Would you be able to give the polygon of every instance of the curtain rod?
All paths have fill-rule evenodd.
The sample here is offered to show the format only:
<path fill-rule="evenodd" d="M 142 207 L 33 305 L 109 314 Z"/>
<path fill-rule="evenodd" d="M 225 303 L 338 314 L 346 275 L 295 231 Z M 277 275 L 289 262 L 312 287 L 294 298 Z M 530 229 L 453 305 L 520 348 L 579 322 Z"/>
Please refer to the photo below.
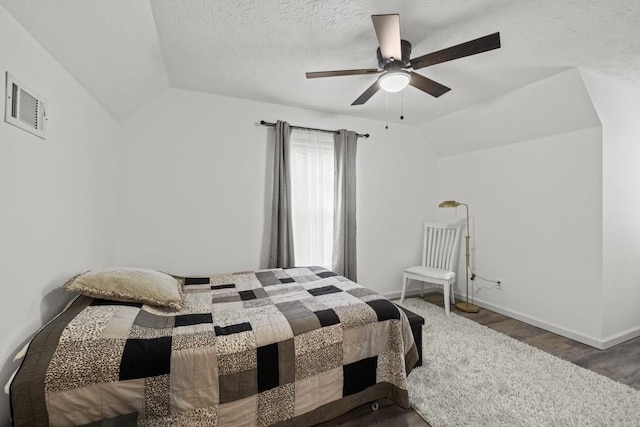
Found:
<path fill-rule="evenodd" d="M 290 125 L 291 128 L 301 129 L 308 130 L 312 130 L 331 133 L 339 133 L 339 131 L 335 130 L 330 130 L 314 128 L 298 126 Z M 264 126 L 275 126 L 275 123 L 272 123 L 262 120 L 261 119 L 260 124 Z M 359 137 L 369 138 L 370 134 L 361 134 L 357 133 L 355 134 Z"/>

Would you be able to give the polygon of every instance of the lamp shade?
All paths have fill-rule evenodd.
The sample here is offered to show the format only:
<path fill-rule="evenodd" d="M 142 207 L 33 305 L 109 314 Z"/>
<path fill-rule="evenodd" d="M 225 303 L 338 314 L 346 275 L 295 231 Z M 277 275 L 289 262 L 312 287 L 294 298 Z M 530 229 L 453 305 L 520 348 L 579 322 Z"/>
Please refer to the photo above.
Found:
<path fill-rule="evenodd" d="M 379 77 L 378 82 L 381 88 L 387 92 L 397 92 L 402 90 L 408 85 L 411 78 L 410 74 L 406 71 L 402 70 L 397 70 L 384 73 Z"/>
<path fill-rule="evenodd" d="M 461 205 L 461 203 L 451 200 L 447 200 L 449 201 L 444 201 L 439 204 L 439 207 L 442 208 L 452 208 L 457 207 Z"/>

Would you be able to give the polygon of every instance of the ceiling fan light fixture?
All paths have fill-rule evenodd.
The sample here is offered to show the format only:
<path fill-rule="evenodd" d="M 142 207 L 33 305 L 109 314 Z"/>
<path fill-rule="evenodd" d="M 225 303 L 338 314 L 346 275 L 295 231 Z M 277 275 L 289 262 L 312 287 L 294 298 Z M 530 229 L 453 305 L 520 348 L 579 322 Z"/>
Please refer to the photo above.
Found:
<path fill-rule="evenodd" d="M 402 90 L 410 83 L 411 76 L 408 71 L 400 70 L 393 71 L 387 72 L 381 75 L 378 80 L 379 85 L 384 91 L 389 92 L 397 92 Z"/>

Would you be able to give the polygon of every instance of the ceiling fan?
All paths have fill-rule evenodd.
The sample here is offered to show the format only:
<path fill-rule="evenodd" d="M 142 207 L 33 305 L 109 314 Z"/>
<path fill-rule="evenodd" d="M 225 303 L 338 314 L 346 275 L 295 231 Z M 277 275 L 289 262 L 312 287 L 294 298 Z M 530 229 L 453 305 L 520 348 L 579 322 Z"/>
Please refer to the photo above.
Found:
<path fill-rule="evenodd" d="M 378 90 L 382 89 L 388 92 L 397 92 L 409 85 L 413 86 L 435 97 L 439 97 L 451 89 L 413 71 L 418 69 L 495 49 L 500 48 L 500 36 L 498 32 L 447 48 L 411 59 L 411 43 L 400 38 L 399 14 L 386 14 L 384 15 L 372 15 L 373 25 L 380 45 L 377 50 L 378 68 L 374 69 L 363 69 L 311 72 L 306 73 L 307 79 L 314 78 L 369 74 L 380 74 L 377 80 L 358 97 L 351 105 L 361 105 L 368 101 Z"/>

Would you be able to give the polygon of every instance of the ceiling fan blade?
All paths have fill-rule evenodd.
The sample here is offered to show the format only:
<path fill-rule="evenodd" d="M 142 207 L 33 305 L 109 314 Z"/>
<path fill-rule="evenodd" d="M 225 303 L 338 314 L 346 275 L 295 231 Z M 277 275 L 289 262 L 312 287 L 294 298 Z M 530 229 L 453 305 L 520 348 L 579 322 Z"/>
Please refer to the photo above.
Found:
<path fill-rule="evenodd" d="M 377 80 L 368 88 L 351 104 L 352 106 L 357 105 L 361 105 L 367 102 L 380 88 L 380 87 Z"/>
<path fill-rule="evenodd" d="M 499 48 L 501 47 L 500 38 L 500 32 L 492 34 L 473 40 L 434 52 L 410 60 L 413 69 L 419 69 L 428 66 L 465 57 Z"/>
<path fill-rule="evenodd" d="M 402 61 L 402 56 L 400 36 L 399 14 L 388 14 L 386 15 L 372 15 L 373 25 L 378 39 L 381 55 L 385 59 L 393 58 L 398 61 Z"/>
<path fill-rule="evenodd" d="M 443 85 L 414 72 L 410 72 L 411 78 L 409 84 L 437 98 L 450 90 L 451 89 Z"/>
<path fill-rule="evenodd" d="M 377 69 L 356 69 L 354 70 L 342 70 L 332 71 L 310 72 L 306 73 L 306 79 L 315 78 L 342 76 L 354 75 L 373 74 L 381 72 Z"/>

